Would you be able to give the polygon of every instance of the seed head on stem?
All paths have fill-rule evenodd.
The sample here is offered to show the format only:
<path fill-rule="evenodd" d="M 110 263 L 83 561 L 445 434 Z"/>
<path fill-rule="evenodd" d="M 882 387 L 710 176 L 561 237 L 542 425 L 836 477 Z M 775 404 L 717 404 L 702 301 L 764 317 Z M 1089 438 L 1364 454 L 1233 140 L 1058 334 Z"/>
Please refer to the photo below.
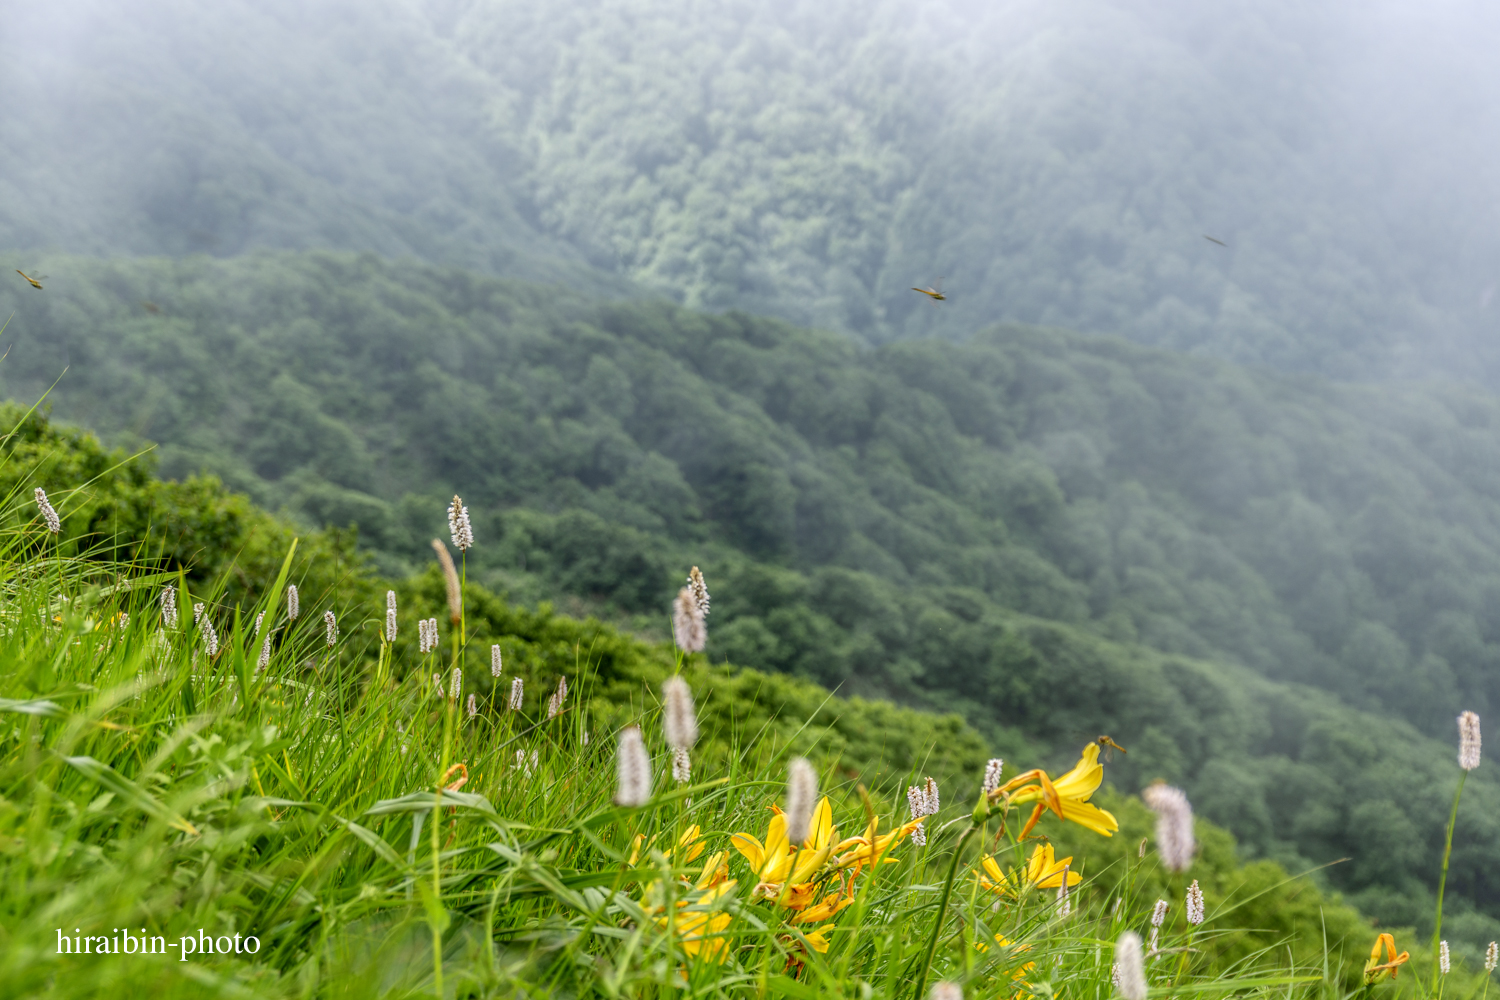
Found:
<path fill-rule="evenodd" d="M 1493 941 L 1488 944 L 1485 955 L 1485 969 L 1487 973 L 1493 971 L 1500 962 L 1500 943 Z"/>
<path fill-rule="evenodd" d="M 1142 799 L 1157 815 L 1156 835 L 1158 851 L 1164 867 L 1171 872 L 1184 872 L 1191 864 L 1195 848 L 1192 809 L 1187 797 L 1180 789 L 1158 782 L 1143 790 Z"/>
<path fill-rule="evenodd" d="M 162 590 L 160 599 L 162 607 L 162 621 L 165 628 L 174 630 L 177 628 L 179 619 L 175 587 L 168 586 Z"/>
<path fill-rule="evenodd" d="M 462 691 L 463 677 L 462 669 L 458 667 L 454 667 L 451 674 L 449 690 L 449 698 L 456 701 L 460 696 Z"/>
<path fill-rule="evenodd" d="M 686 748 L 674 746 L 672 750 L 672 774 L 674 781 L 680 784 L 688 783 L 691 779 L 691 762 L 689 753 Z"/>
<path fill-rule="evenodd" d="M 689 654 L 703 651 L 706 645 L 706 628 L 702 611 L 694 597 L 690 587 L 682 587 L 675 599 L 673 607 L 673 633 L 676 644 L 684 653 Z"/>
<path fill-rule="evenodd" d="M 326 644 L 328 649 L 333 649 L 337 643 L 338 635 L 337 620 L 334 612 L 330 609 L 325 611 L 324 615 Z"/>
<path fill-rule="evenodd" d="M 681 676 L 671 676 L 663 684 L 663 723 L 667 742 L 672 748 L 688 750 L 695 744 L 699 736 L 699 730 L 691 688 Z"/>
<path fill-rule="evenodd" d="M 493 678 L 499 678 L 502 673 L 502 654 L 500 645 L 496 644 L 491 646 L 491 672 Z"/>
<path fill-rule="evenodd" d="M 397 617 L 397 599 L 394 590 L 388 590 L 386 600 L 386 616 L 384 637 L 387 643 L 393 643 L 396 639 L 398 630 Z"/>
<path fill-rule="evenodd" d="M 287 611 L 289 620 L 294 620 L 299 616 L 300 610 L 298 589 L 295 584 L 287 586 Z"/>
<path fill-rule="evenodd" d="M 1145 976 L 1141 937 L 1133 932 L 1127 931 L 1120 935 L 1115 946 L 1116 986 L 1124 1000 L 1146 1000 L 1148 988 Z"/>
<path fill-rule="evenodd" d="M 508 710 L 519 711 L 523 706 L 523 680 L 519 677 L 515 677 L 512 682 L 508 705 Z"/>
<path fill-rule="evenodd" d="M 816 804 L 818 789 L 817 773 L 809 761 L 802 757 L 796 757 L 790 762 L 786 797 L 785 826 L 789 843 L 795 846 L 803 844 L 808 838 L 811 819 Z"/>
<path fill-rule="evenodd" d="M 651 776 L 650 763 L 639 727 L 629 726 L 620 731 L 617 753 L 617 793 L 614 800 L 617 805 L 628 807 L 637 807 L 645 805 L 651 797 Z"/>
<path fill-rule="evenodd" d="M 1481 740 L 1480 717 L 1472 711 L 1464 711 L 1457 719 L 1460 736 L 1458 759 L 1460 767 L 1466 771 L 1471 771 L 1479 766 L 1481 759 Z"/>

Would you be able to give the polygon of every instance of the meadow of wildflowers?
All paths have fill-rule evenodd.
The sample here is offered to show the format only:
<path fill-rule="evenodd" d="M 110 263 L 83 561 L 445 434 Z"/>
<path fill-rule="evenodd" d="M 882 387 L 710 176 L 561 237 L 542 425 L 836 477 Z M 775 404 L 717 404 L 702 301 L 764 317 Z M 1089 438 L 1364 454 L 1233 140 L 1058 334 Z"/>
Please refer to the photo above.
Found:
<path fill-rule="evenodd" d="M 273 575 L 235 601 L 178 573 L 60 554 L 55 541 L 68 504 L 39 493 L 11 497 L 12 525 L 0 538 L 0 913 L 0 993 L 31 996 L 858 997 L 1343 997 L 1400 992 L 1473 994 L 1490 970 L 1464 969 L 1441 936 L 1417 955 L 1411 931 L 1378 934 L 1351 910 L 1270 862 L 1239 864 L 1227 834 L 1197 821 L 1181 790 L 1153 784 L 1138 799 L 1107 788 L 1099 742 L 1086 742 L 1068 769 L 1019 768 L 988 756 L 981 741 L 953 720 L 833 696 L 809 684 L 705 663 L 708 587 L 696 566 L 669 609 L 675 644 L 650 646 L 598 626 L 515 609 L 465 582 L 441 539 L 441 568 L 397 588 L 365 588 L 359 605 L 292 580 L 294 545 Z M 1480 765 L 1479 719 L 1460 719 L 1460 778 Z M 450 538 L 462 557 L 474 542 L 466 507 L 453 499 Z"/>

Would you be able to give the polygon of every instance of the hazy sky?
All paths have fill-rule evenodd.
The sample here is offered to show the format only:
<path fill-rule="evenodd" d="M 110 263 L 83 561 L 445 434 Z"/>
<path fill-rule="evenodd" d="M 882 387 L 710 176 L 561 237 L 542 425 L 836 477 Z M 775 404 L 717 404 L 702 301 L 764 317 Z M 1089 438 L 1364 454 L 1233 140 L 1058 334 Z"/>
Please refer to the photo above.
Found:
<path fill-rule="evenodd" d="M 0 249 L 91 253 L 238 253 L 254 247 L 350 247 L 494 271 L 545 276 L 540 258 L 584 259 L 705 308 L 745 307 L 878 340 L 901 336 L 961 336 L 996 319 L 1063 325 L 1260 363 L 1359 377 L 1437 372 L 1500 379 L 1500 170 L 1500 12 L 1486 3 L 1229 2 L 756 3 L 544 0 L 104 3 L 8 4 L 0 37 Z M 936 312 L 907 288 L 945 274 L 951 299 Z"/>

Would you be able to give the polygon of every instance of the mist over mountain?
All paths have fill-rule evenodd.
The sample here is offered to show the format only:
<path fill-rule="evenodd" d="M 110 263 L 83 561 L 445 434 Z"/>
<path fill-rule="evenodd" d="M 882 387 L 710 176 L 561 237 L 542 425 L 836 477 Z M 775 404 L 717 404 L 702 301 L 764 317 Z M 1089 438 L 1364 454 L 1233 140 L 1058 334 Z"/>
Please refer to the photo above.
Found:
<path fill-rule="evenodd" d="M 18 10 L 7 20 L 0 80 L 12 97 L 0 127 L 0 247 L 31 251 L 229 255 L 253 247 L 359 249 L 518 276 L 644 287 L 709 310 L 737 308 L 851 333 L 870 342 L 921 336 L 964 337 L 994 320 L 1057 325 L 1267 366 L 1353 378 L 1455 376 L 1495 381 L 1500 269 L 1500 176 L 1493 171 L 1500 73 L 1485 55 L 1500 43 L 1500 16 L 1483 4 L 1224 3 L 897 3 L 890 0 L 733 4 L 654 0 L 509 0 L 111 5 L 77 0 Z M 949 300 L 938 307 L 908 289 L 943 275 Z M 627 280 L 610 284 L 581 264 Z"/>

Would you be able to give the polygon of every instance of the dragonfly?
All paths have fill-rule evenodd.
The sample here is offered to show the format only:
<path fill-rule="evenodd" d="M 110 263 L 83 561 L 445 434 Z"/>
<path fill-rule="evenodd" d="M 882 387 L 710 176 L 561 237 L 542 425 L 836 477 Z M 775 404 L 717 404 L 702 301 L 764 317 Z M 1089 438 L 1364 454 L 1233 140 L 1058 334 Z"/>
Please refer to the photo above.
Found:
<path fill-rule="evenodd" d="M 913 286 L 911 290 L 917 291 L 930 297 L 934 302 L 946 300 L 946 296 L 941 292 L 941 283 L 944 278 L 940 277 L 929 287 L 917 287 Z"/>
<path fill-rule="evenodd" d="M 42 281 L 47 279 L 47 275 L 39 275 L 34 278 L 16 268 L 16 272 L 20 275 L 35 288 L 39 290 L 43 289 Z"/>
<path fill-rule="evenodd" d="M 1099 744 L 1101 751 L 1101 757 L 1106 763 L 1113 759 L 1113 755 L 1116 750 L 1123 754 L 1129 752 L 1109 735 L 1101 734 L 1087 741 Z"/>
<path fill-rule="evenodd" d="M 1227 248 L 1228 244 L 1223 241 L 1208 235 L 1204 233 L 1204 238 L 1214 243 Z"/>
<path fill-rule="evenodd" d="M 1100 734 L 1095 740 L 1102 748 L 1106 761 L 1112 760 L 1112 751 L 1117 750 L 1122 754 L 1127 754 L 1128 752 L 1124 747 L 1120 745 L 1108 735 Z"/>

